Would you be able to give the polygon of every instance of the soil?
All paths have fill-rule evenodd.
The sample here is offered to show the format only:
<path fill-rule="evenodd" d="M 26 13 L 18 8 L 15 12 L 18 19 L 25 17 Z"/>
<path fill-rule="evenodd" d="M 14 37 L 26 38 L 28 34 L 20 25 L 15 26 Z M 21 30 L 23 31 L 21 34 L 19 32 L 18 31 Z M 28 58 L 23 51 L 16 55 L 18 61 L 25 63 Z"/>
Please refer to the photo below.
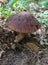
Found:
<path fill-rule="evenodd" d="M 20 51 L 19 49 L 15 51 L 16 50 L 13 50 L 9 49 L 11 50 L 6 50 L 6 51 L 3 55 L 3 56 L 0 60 L 0 65 L 35 65 L 35 64 L 37 60 L 36 53 L 35 52 L 31 52 L 28 50 L 24 48 L 23 48 L 22 52 L 20 48 Z"/>
<path fill-rule="evenodd" d="M 30 34 L 32 35 L 28 36 L 27 34 L 24 38 L 25 39 L 23 39 L 19 42 L 18 43 L 14 42 L 16 34 L 17 35 L 19 35 L 15 32 L 13 32 L 5 30 L 1 27 L 0 28 L 0 65 L 48 65 L 48 45 L 40 45 L 40 40 L 39 35 Z M 41 50 L 41 54 L 40 52 Z M 48 37 L 47 38 L 48 40 Z M 43 53 L 42 54 L 42 52 L 43 52 Z"/>

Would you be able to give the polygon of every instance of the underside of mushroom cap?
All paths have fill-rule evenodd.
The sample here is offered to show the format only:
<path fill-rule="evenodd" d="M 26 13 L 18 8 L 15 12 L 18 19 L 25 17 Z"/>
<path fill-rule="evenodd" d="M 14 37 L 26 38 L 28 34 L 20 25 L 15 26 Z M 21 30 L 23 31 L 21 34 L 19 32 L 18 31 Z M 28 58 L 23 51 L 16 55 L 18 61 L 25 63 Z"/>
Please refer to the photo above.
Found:
<path fill-rule="evenodd" d="M 32 33 L 37 31 L 41 26 L 39 22 L 38 23 L 38 19 L 37 21 L 36 19 L 33 15 L 28 12 L 22 12 L 17 14 L 16 14 L 7 19 L 6 23 L 7 25 L 10 29 L 20 33 Z"/>

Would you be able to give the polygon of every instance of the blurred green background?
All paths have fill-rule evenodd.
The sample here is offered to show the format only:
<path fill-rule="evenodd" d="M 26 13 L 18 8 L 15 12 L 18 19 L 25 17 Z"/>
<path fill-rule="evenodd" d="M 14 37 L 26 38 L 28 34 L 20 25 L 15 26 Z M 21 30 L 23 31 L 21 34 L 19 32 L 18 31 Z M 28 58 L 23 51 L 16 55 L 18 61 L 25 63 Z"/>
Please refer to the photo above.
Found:
<path fill-rule="evenodd" d="M 46 22 L 44 23 L 48 24 L 48 0 L 3 0 L 1 5 L 1 2 L 0 5 L 0 16 L 1 14 L 3 18 L 6 19 L 14 14 L 15 14 L 24 10 L 27 10 L 35 16 L 39 21 L 41 23 Z"/>

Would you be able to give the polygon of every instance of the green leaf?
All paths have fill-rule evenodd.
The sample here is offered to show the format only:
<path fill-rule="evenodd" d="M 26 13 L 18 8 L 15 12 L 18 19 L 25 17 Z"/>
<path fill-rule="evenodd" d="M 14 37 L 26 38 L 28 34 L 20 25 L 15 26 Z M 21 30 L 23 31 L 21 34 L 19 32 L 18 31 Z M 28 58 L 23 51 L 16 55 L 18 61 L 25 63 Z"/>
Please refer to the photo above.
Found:
<path fill-rule="evenodd" d="M 8 4 L 8 5 L 12 7 L 15 3 L 17 3 L 18 0 L 10 0 Z"/>
<path fill-rule="evenodd" d="M 41 2 L 40 3 L 41 6 L 45 6 L 47 10 L 48 8 L 48 0 Z"/>
<path fill-rule="evenodd" d="M 46 19 L 46 22 L 48 26 L 48 19 Z"/>

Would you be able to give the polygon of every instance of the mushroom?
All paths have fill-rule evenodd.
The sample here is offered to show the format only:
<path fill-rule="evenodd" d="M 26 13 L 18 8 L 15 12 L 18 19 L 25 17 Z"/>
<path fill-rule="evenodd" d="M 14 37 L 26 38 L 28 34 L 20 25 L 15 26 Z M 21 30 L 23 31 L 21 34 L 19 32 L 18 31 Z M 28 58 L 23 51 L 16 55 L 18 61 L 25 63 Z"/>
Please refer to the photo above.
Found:
<path fill-rule="evenodd" d="M 18 32 L 20 34 L 16 36 L 16 42 L 18 42 L 24 38 L 24 36 L 28 33 L 33 33 L 37 31 L 41 26 L 39 22 L 38 23 L 38 19 L 37 21 L 36 19 L 32 14 L 27 11 L 23 11 L 23 12 L 18 13 L 14 15 L 7 19 L 6 24 L 8 27 L 9 28 L 14 31 Z"/>

